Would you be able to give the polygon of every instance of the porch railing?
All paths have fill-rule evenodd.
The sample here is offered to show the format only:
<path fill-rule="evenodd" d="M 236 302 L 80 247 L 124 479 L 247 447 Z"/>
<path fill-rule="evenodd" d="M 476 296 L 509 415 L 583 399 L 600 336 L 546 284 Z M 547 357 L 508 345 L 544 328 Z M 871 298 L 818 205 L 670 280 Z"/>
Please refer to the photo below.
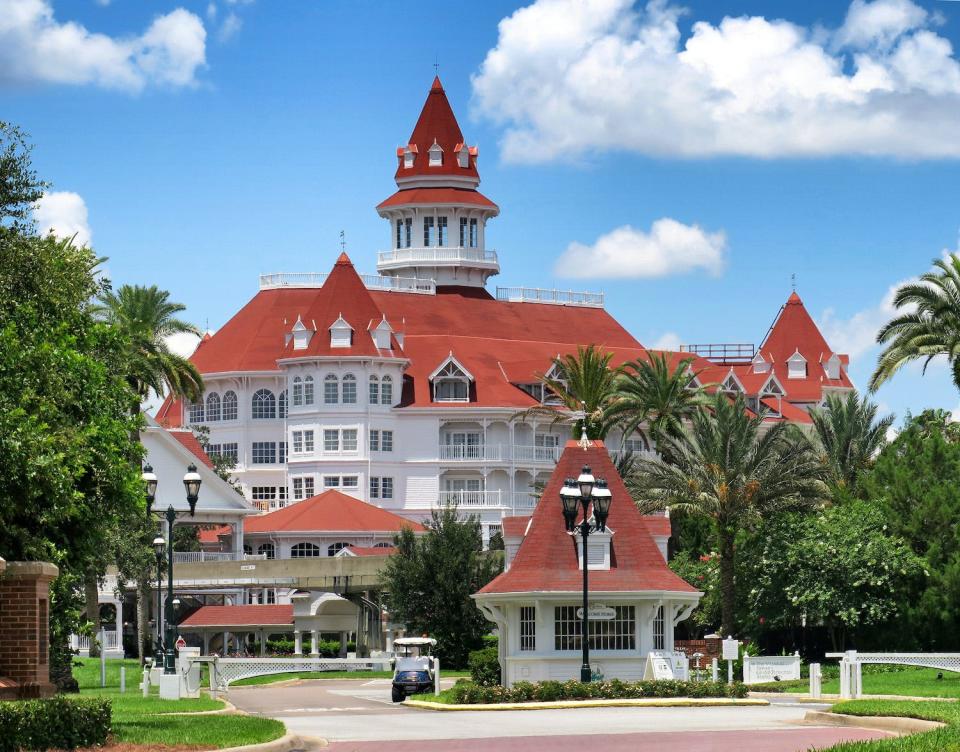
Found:
<path fill-rule="evenodd" d="M 216 552 L 201 551 L 197 552 L 174 552 L 174 563 L 183 563 L 218 562 L 227 561 L 264 560 L 267 558 L 265 554 L 254 554 L 230 552 Z"/>
<path fill-rule="evenodd" d="M 454 491 L 439 491 L 438 501 L 441 506 L 451 505 L 461 507 L 473 508 L 494 507 L 500 507 L 504 504 L 500 490 L 492 491 L 458 490 Z"/>
<path fill-rule="evenodd" d="M 445 462 L 514 462 L 532 464 L 554 465 L 559 457 L 560 451 L 559 447 L 523 446 L 513 446 L 505 444 L 479 444 L 475 445 L 457 444 L 441 444 L 439 450 L 439 460 Z"/>
<path fill-rule="evenodd" d="M 490 266 L 498 266 L 498 257 L 495 251 L 469 247 L 445 246 L 433 247 L 411 247 L 378 252 L 378 269 L 387 268 L 394 265 L 412 262 L 441 264 L 467 262 L 481 263 Z"/>
<path fill-rule="evenodd" d="M 107 630 L 103 632 L 101 650 L 116 650 L 120 648 L 121 644 L 119 633 L 115 630 Z M 90 647 L 91 637 L 84 635 L 71 634 L 70 637 L 70 649 L 78 651 L 88 651 Z M 99 632 L 96 637 L 97 641 L 101 641 L 101 635 Z"/>

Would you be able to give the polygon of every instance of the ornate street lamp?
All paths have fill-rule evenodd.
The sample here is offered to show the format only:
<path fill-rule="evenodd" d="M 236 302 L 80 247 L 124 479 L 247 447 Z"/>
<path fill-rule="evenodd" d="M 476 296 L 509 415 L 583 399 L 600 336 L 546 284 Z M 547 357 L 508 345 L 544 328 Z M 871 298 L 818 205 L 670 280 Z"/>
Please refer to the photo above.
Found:
<path fill-rule="evenodd" d="M 145 487 L 146 503 L 148 516 L 151 511 L 155 498 L 158 481 L 157 477 L 154 473 L 151 465 L 148 464 L 143 467 L 142 477 Z"/>
<path fill-rule="evenodd" d="M 612 500 L 612 493 L 607 486 L 606 480 L 594 478 L 589 466 L 584 466 L 578 479 L 567 478 L 560 492 L 560 497 L 566 529 L 569 533 L 580 532 L 582 548 L 581 557 L 583 574 L 581 643 L 582 648 L 581 682 L 588 683 L 593 678 L 589 661 L 588 550 L 588 539 L 591 532 L 604 532 Z M 584 519 L 577 525 L 578 508 L 582 509 Z M 589 515 L 591 502 L 593 507 L 592 522 Z"/>
<path fill-rule="evenodd" d="M 162 623 L 160 616 L 162 609 L 162 569 L 166 542 L 164 538 L 159 535 L 153 539 L 152 545 L 154 549 L 157 569 L 157 607 L 156 630 L 156 643 L 154 657 L 154 666 L 162 666 L 163 658 Z"/>

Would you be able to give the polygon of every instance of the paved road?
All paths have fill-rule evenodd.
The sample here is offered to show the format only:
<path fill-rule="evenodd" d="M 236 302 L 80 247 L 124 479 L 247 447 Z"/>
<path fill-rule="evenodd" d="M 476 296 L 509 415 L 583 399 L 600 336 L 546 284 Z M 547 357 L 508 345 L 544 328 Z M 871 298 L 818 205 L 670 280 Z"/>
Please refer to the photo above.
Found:
<path fill-rule="evenodd" d="M 391 703 L 389 680 L 357 681 L 321 680 L 302 682 L 292 686 L 236 688 L 229 693 L 229 700 L 245 711 L 281 719 L 292 732 L 329 739 L 331 752 L 370 752 L 384 749 L 388 740 L 390 752 L 464 752 L 496 748 L 503 752 L 590 750 L 598 752 L 803 752 L 813 748 L 824 749 L 840 741 L 884 738 L 884 733 L 866 730 L 804 726 L 799 724 L 809 707 L 780 703 L 766 707 L 718 708 L 588 708 L 572 710 L 473 712 L 440 713 L 409 708 Z"/>

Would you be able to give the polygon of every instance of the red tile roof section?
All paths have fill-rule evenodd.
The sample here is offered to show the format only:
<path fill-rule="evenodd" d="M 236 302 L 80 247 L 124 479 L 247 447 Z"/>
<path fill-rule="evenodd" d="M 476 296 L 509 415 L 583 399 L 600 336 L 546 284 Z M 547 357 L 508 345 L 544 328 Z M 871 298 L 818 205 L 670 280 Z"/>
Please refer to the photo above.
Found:
<path fill-rule="evenodd" d="M 232 606 L 202 606 L 180 623 L 179 627 L 220 627 L 243 626 L 281 626 L 292 625 L 294 621 L 292 604 L 285 605 L 254 605 Z"/>
<path fill-rule="evenodd" d="M 502 518 L 501 522 L 504 537 L 523 537 L 532 516 L 512 516 Z"/>
<path fill-rule="evenodd" d="M 633 503 L 602 442 L 594 441 L 589 449 L 582 449 L 575 441 L 569 441 L 544 491 L 543 500 L 557 499 L 565 478 L 578 476 L 582 465 L 589 465 L 597 477 L 606 478 L 613 496 L 607 525 L 612 531 L 612 564 L 610 570 L 591 570 L 589 575 L 591 592 L 615 592 L 659 591 L 693 593 L 698 591 L 669 569 L 650 533 L 645 519 Z M 480 594 L 527 592 L 561 592 L 580 593 L 583 572 L 579 569 L 576 538 L 566 533 L 559 503 L 538 504 L 533 514 L 532 524 L 509 569 L 480 590 Z"/>
<path fill-rule="evenodd" d="M 479 180 L 476 164 L 476 157 L 471 153 L 467 168 L 460 167 L 456 155 L 456 147 L 464 143 L 464 137 L 440 81 L 436 76 L 407 144 L 416 145 L 417 154 L 412 168 L 404 168 L 401 157 L 395 177 L 399 179 L 415 176 L 455 175 L 471 177 Z M 442 165 L 433 167 L 429 167 L 429 149 L 436 141 L 443 150 Z"/>
<path fill-rule="evenodd" d="M 192 431 L 184 429 L 170 429 L 168 432 L 181 444 L 199 459 L 201 463 L 210 468 L 214 467 L 213 461 L 209 457 Z"/>
<path fill-rule="evenodd" d="M 671 523 L 669 518 L 661 515 L 643 515 L 643 521 L 649 533 L 655 536 L 665 536 L 669 537 L 671 534 Z"/>
<path fill-rule="evenodd" d="M 424 205 L 432 206 L 441 205 L 457 205 L 480 206 L 493 209 L 499 212 L 499 208 L 495 203 L 479 192 L 474 190 L 443 187 L 441 188 L 416 188 L 399 190 L 377 206 L 378 210 L 392 207 Z"/>
<path fill-rule="evenodd" d="M 357 531 L 391 533 L 398 532 L 405 526 L 417 532 L 425 531 L 423 526 L 393 513 L 334 490 L 328 490 L 318 495 L 267 514 L 248 518 L 244 523 L 244 534 L 291 532 L 352 532 Z"/>
<path fill-rule="evenodd" d="M 218 543 L 221 535 L 231 535 L 232 529 L 229 525 L 225 525 L 207 529 L 201 528 L 198 533 L 198 538 L 199 542 L 204 543 L 214 544 Z"/>
<path fill-rule="evenodd" d="M 396 552 L 396 547 L 387 547 L 383 546 L 379 547 L 361 547 L 352 545 L 348 547 L 351 553 L 359 557 L 382 556 L 389 556 Z"/>

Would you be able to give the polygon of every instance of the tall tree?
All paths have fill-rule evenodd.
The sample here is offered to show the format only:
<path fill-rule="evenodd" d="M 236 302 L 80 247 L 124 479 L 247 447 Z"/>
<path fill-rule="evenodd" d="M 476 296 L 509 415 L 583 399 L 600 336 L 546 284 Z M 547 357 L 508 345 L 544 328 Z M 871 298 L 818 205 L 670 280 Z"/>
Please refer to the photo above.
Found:
<path fill-rule="evenodd" d="M 742 397 L 734 399 L 719 391 L 713 398 L 708 409 L 693 415 L 691 427 L 678 438 L 664 437 L 671 461 L 645 459 L 640 462 L 643 492 L 660 505 L 707 517 L 712 521 L 719 544 L 722 616 L 722 632 L 734 634 L 737 597 L 735 574 L 735 541 L 738 531 L 754 524 L 773 511 L 821 502 L 826 495 L 822 466 L 807 439 L 794 427 L 782 422 L 762 427 L 763 415 L 749 415 Z"/>
<path fill-rule="evenodd" d="M 443 663 L 451 667 L 465 667 L 469 651 L 482 647 L 482 637 L 490 628 L 470 596 L 489 582 L 501 570 L 502 560 L 498 552 L 483 552 L 479 520 L 474 516 L 461 518 L 455 508 L 448 507 L 433 512 L 425 534 L 419 537 L 406 527 L 397 538 L 397 551 L 389 559 L 383 571 L 383 583 L 392 619 L 404 623 L 413 634 L 426 633 L 438 640 L 437 653 Z"/>
<path fill-rule="evenodd" d="M 829 472 L 829 481 L 835 490 L 855 494 L 859 477 L 870 467 L 875 456 L 886 443 L 886 434 L 895 419 L 893 415 L 877 419 L 878 406 L 865 397 L 861 398 L 854 390 L 844 397 L 834 394 L 828 395 L 825 408 L 812 410 L 811 415 L 822 458 Z"/>
<path fill-rule="evenodd" d="M 573 436 L 578 439 L 584 426 L 588 438 L 603 440 L 613 424 L 609 411 L 616 394 L 617 378 L 621 370 L 610 366 L 613 355 L 594 345 L 578 346 L 577 353 L 557 357 L 551 369 L 553 376 L 543 375 L 539 379 L 544 389 L 545 399 L 554 405 L 534 406 L 516 416 L 521 420 L 530 417 L 549 417 L 554 423 L 568 420 L 571 413 L 584 416 L 576 418 L 573 427 Z"/>
<path fill-rule="evenodd" d="M 898 288 L 894 296 L 894 306 L 900 313 L 880 329 L 877 338 L 878 343 L 885 345 L 869 385 L 874 392 L 904 366 L 915 361 L 922 361 L 924 373 L 931 360 L 942 355 L 950 362 L 954 384 L 960 389 L 960 254 L 950 254 L 947 258 L 933 260 L 934 269 L 922 275 L 918 281 L 907 283 Z"/>
<path fill-rule="evenodd" d="M 30 154 L 32 150 L 26 135 L 16 126 L 0 120 L 0 224 L 5 224 L 27 232 L 32 228 L 31 211 L 33 206 L 42 196 L 47 184 L 40 180 L 32 167 Z"/>

